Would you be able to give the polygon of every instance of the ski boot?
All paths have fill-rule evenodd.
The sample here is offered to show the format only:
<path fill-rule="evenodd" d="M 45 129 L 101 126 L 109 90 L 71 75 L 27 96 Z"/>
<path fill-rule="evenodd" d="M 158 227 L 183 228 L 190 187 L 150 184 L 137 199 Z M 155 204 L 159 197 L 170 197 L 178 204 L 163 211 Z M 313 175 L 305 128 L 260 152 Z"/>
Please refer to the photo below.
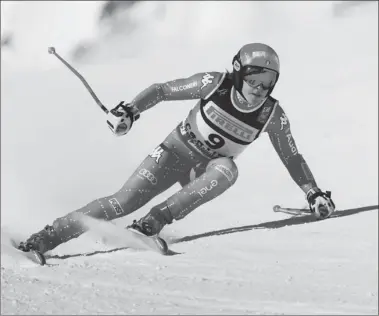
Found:
<path fill-rule="evenodd" d="M 165 255 L 169 252 L 168 247 L 166 241 L 158 236 L 159 232 L 162 230 L 165 225 L 172 223 L 173 219 L 172 215 L 167 205 L 166 201 L 162 203 L 153 207 L 147 215 L 143 217 L 138 221 L 134 220 L 132 224 L 126 228 L 141 236 L 145 236 L 144 241 L 147 244 L 151 247 L 156 248 L 160 253 Z"/>
<path fill-rule="evenodd" d="M 158 236 L 158 234 L 153 230 L 152 226 L 148 223 L 144 221 L 139 221 L 133 220 L 132 224 L 126 227 L 126 229 L 136 234 L 139 238 L 141 240 L 149 247 L 153 249 L 164 255 L 168 254 L 168 246 L 165 240 Z"/>
<path fill-rule="evenodd" d="M 53 226 L 46 225 L 44 229 L 39 232 L 32 235 L 25 241 L 27 242 L 22 242 L 18 245 L 18 249 L 24 252 L 32 252 L 41 265 L 44 265 L 46 262 L 44 255 L 46 252 L 54 248 L 61 243 L 61 240 L 55 231 Z"/>
<path fill-rule="evenodd" d="M 153 228 L 146 222 L 141 221 L 141 220 L 137 222 L 137 220 L 133 220 L 133 222 L 131 225 L 127 226 L 127 229 L 133 229 L 145 235 L 150 237 L 155 235 L 157 234 L 153 232 Z"/>

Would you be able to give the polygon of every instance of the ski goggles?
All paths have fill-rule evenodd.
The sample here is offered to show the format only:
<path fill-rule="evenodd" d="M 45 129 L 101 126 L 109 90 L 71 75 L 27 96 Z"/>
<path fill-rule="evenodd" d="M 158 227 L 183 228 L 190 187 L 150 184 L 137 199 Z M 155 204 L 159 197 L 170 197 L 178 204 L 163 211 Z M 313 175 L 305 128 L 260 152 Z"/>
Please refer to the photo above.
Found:
<path fill-rule="evenodd" d="M 242 72 L 243 80 L 247 82 L 250 86 L 255 86 L 261 84 L 262 88 L 262 89 L 267 90 L 271 89 L 275 84 L 278 76 L 276 72 L 272 70 L 265 68 L 257 66 L 253 66 L 247 65 L 242 68 Z"/>

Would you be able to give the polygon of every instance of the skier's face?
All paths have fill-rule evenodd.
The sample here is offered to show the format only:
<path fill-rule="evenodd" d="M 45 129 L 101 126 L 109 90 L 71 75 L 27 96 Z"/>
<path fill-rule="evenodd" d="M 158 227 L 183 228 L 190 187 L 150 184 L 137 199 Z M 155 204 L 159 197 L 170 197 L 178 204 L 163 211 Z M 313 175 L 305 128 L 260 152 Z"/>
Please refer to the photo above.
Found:
<path fill-rule="evenodd" d="M 267 96 L 269 90 L 273 87 L 275 83 L 277 78 L 277 74 L 273 71 L 259 67 L 249 66 L 245 66 L 243 70 L 244 77 L 243 78 L 243 83 L 242 92 L 247 101 L 251 104 L 254 104 L 260 101 Z"/>

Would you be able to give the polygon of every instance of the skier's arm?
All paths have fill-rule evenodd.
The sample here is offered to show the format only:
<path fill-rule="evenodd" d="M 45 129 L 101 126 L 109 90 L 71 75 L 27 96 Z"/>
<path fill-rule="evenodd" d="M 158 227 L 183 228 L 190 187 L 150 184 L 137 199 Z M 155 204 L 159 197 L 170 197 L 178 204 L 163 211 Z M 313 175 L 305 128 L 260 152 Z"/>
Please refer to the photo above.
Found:
<path fill-rule="evenodd" d="M 225 75 L 224 73 L 214 72 L 207 73 L 198 73 L 188 78 L 178 79 L 164 83 L 159 83 L 153 84 L 141 92 L 132 100 L 131 105 L 137 107 L 141 113 L 142 112 L 149 109 L 162 101 L 186 100 L 197 99 L 205 99 L 217 89 L 222 82 Z"/>
<path fill-rule="evenodd" d="M 281 160 L 289 172 L 292 178 L 301 189 L 307 194 L 312 189 L 317 189 L 317 184 L 305 160 L 298 150 L 290 128 L 290 123 L 285 113 L 279 104 L 278 104 L 272 117 L 267 126 L 266 130 L 273 145 Z"/>
<path fill-rule="evenodd" d="M 198 73 L 190 77 L 182 79 L 179 79 L 160 84 L 154 84 L 144 90 L 137 95 L 131 103 L 120 102 L 117 106 L 108 113 L 107 118 L 107 124 L 114 134 L 118 136 L 125 135 L 129 132 L 134 122 L 139 119 L 140 113 L 151 108 L 162 101 L 184 100 L 199 99 L 206 99 L 216 91 L 224 79 L 226 74 L 217 72 L 211 72 L 209 73 Z"/>

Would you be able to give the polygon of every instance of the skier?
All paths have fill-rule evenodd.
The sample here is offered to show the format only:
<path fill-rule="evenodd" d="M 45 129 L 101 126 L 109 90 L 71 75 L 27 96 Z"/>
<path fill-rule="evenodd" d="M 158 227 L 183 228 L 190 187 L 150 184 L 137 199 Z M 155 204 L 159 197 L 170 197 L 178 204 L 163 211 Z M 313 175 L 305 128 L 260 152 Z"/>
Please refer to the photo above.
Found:
<path fill-rule="evenodd" d="M 107 124 L 116 136 L 126 135 L 142 113 L 162 101 L 186 100 L 195 99 L 199 100 L 186 117 L 144 160 L 119 191 L 109 196 L 97 199 L 87 205 L 60 218 L 20 244 L 19 248 L 24 251 L 35 250 L 44 253 L 63 243 L 79 236 L 87 230 L 80 219 L 84 215 L 110 221 L 130 214 L 140 208 L 156 196 L 179 182 L 182 188 L 167 199 L 154 207 L 143 217 L 129 226 L 148 236 L 157 236 L 164 226 L 181 219 L 200 206 L 222 194 L 236 182 L 238 175 L 238 169 L 234 159 L 264 132 L 267 132 L 274 148 L 294 181 L 304 193 L 311 211 L 318 219 L 325 219 L 334 212 L 335 206 L 329 191 L 323 192 L 318 186 L 305 160 L 298 150 L 291 132 L 289 120 L 279 103 L 271 94 L 278 80 L 280 72 L 279 59 L 277 53 L 267 45 L 259 43 L 251 43 L 243 46 L 234 57 L 232 62 L 233 72 L 209 72 L 196 74 L 190 77 L 152 85 L 140 93 L 128 104 L 121 103 L 108 113 Z"/>

